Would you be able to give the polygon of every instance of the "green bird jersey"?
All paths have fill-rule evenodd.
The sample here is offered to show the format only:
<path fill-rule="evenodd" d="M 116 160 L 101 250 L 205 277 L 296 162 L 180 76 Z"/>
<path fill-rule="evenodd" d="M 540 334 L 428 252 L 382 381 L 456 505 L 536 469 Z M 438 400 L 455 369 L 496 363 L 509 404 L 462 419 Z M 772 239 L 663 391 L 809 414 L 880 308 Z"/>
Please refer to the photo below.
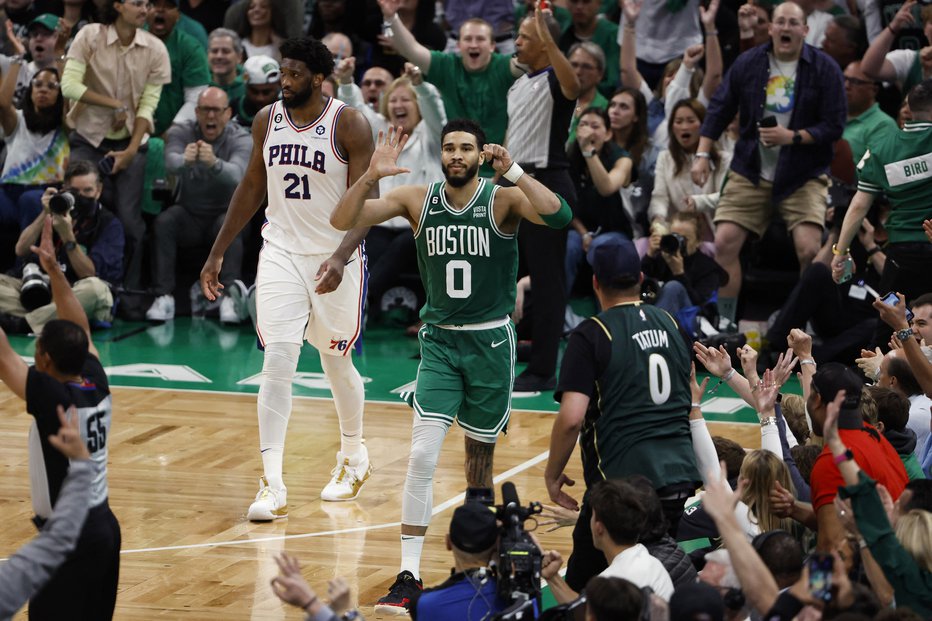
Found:
<path fill-rule="evenodd" d="M 487 322 L 508 316 L 514 310 L 518 253 L 516 235 L 502 233 L 495 223 L 493 209 L 494 196 L 500 187 L 480 178 L 475 194 L 464 208 L 458 211 L 446 200 L 444 182 L 430 184 L 422 209 L 418 226 L 414 233 L 418 265 L 426 294 L 426 302 L 419 315 L 425 323 L 435 325 L 463 325 Z"/>
<path fill-rule="evenodd" d="M 858 189 L 871 194 L 886 194 L 892 208 L 886 227 L 890 243 L 923 242 L 928 241 L 922 229 L 922 221 L 932 217 L 932 122 L 907 122 L 903 130 L 880 135 L 868 148 L 858 165 Z"/>

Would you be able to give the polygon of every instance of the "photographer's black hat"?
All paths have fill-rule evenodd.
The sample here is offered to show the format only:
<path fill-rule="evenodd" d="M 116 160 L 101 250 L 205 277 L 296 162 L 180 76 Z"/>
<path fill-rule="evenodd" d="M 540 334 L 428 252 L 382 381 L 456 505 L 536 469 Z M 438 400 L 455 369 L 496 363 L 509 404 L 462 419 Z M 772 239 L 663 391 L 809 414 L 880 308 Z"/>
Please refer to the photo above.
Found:
<path fill-rule="evenodd" d="M 478 553 L 489 549 L 494 545 L 498 537 L 498 529 L 495 514 L 491 508 L 484 504 L 468 500 L 465 504 L 455 509 L 451 520 L 449 533 L 452 544 L 457 548 L 468 553 Z"/>

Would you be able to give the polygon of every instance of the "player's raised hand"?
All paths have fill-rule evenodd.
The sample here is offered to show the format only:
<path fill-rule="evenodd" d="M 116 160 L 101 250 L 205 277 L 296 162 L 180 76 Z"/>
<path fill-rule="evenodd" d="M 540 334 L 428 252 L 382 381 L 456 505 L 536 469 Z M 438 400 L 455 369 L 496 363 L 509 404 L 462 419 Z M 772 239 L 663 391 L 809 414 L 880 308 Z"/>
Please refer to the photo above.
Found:
<path fill-rule="evenodd" d="M 390 127 L 387 133 L 380 129 L 374 152 L 370 160 L 369 171 L 379 179 L 404 173 L 410 172 L 410 169 L 398 166 L 397 161 L 408 139 L 408 135 L 404 133 L 402 127 Z"/>
<path fill-rule="evenodd" d="M 61 268 L 57 261 L 52 241 L 53 216 L 47 216 L 41 232 L 40 241 L 39 246 L 33 245 L 29 249 L 38 256 L 42 268 L 48 275 L 54 271 L 60 271 Z"/>
<path fill-rule="evenodd" d="M 932 242 L 932 219 L 928 220 L 924 220 L 922 224 L 923 230 L 930 242 Z"/>
<path fill-rule="evenodd" d="M 510 168 L 513 163 L 511 156 L 503 146 L 495 144 L 484 144 L 483 151 L 486 161 L 489 161 L 496 173 L 502 174 Z"/>

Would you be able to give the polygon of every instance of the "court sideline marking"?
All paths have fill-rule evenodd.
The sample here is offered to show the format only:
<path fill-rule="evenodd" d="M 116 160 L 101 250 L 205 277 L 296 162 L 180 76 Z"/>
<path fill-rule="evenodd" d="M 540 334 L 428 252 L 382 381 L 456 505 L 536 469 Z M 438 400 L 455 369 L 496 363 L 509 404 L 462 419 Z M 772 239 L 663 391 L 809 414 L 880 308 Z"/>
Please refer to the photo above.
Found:
<path fill-rule="evenodd" d="M 311 538 L 376 530 L 401 526 L 401 522 L 391 522 L 350 528 L 298 534 L 269 536 L 254 539 L 213 542 L 123 550 L 119 553 L 128 554 L 194 549 L 254 544 L 277 541 Z M 494 477 L 493 482 L 497 484 L 544 461 L 550 455 L 548 450 Z M 465 493 L 461 493 L 434 507 L 431 515 L 436 515 L 455 505 L 461 504 L 465 497 Z M 1 558 L 0 562 L 6 562 L 9 558 Z"/>

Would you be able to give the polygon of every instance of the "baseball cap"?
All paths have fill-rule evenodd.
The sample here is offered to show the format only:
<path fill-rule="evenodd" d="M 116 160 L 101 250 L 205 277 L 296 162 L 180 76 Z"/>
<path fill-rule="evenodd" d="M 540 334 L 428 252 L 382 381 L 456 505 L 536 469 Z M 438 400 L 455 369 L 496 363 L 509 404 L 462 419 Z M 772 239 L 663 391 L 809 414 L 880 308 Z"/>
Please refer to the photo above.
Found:
<path fill-rule="evenodd" d="M 451 520 L 449 533 L 452 544 L 457 548 L 468 553 L 477 553 L 490 549 L 495 543 L 498 536 L 498 528 L 494 512 L 487 505 L 473 501 L 467 501 L 465 504 L 455 509 Z"/>
<path fill-rule="evenodd" d="M 714 587 L 703 582 L 696 582 L 681 586 L 676 589 L 669 602 L 669 621 L 690 621 L 698 617 L 712 621 L 722 621 L 725 613 L 725 608 L 722 596 Z"/>
<path fill-rule="evenodd" d="M 623 288 L 631 287 L 639 282 L 641 273 L 641 259 L 633 243 L 625 236 L 619 233 L 608 233 L 598 236 L 593 240 L 587 253 L 587 259 L 599 283 L 612 287 Z"/>
<path fill-rule="evenodd" d="M 280 67 L 277 61 L 268 56 L 262 55 L 256 55 L 248 58 L 243 65 L 246 83 L 255 85 L 260 84 L 268 84 L 278 82 L 280 77 Z"/>
<path fill-rule="evenodd" d="M 819 365 L 817 372 L 813 377 L 812 381 L 822 400 L 826 404 L 832 402 L 840 389 L 846 391 L 841 407 L 841 412 L 850 411 L 859 413 L 860 400 L 863 383 L 857 375 L 843 364 L 835 362 Z"/>
<path fill-rule="evenodd" d="M 59 17 L 50 13 L 43 13 L 35 18 L 28 24 L 27 31 L 31 31 L 35 25 L 39 25 L 53 32 L 56 30 L 59 24 Z"/>

